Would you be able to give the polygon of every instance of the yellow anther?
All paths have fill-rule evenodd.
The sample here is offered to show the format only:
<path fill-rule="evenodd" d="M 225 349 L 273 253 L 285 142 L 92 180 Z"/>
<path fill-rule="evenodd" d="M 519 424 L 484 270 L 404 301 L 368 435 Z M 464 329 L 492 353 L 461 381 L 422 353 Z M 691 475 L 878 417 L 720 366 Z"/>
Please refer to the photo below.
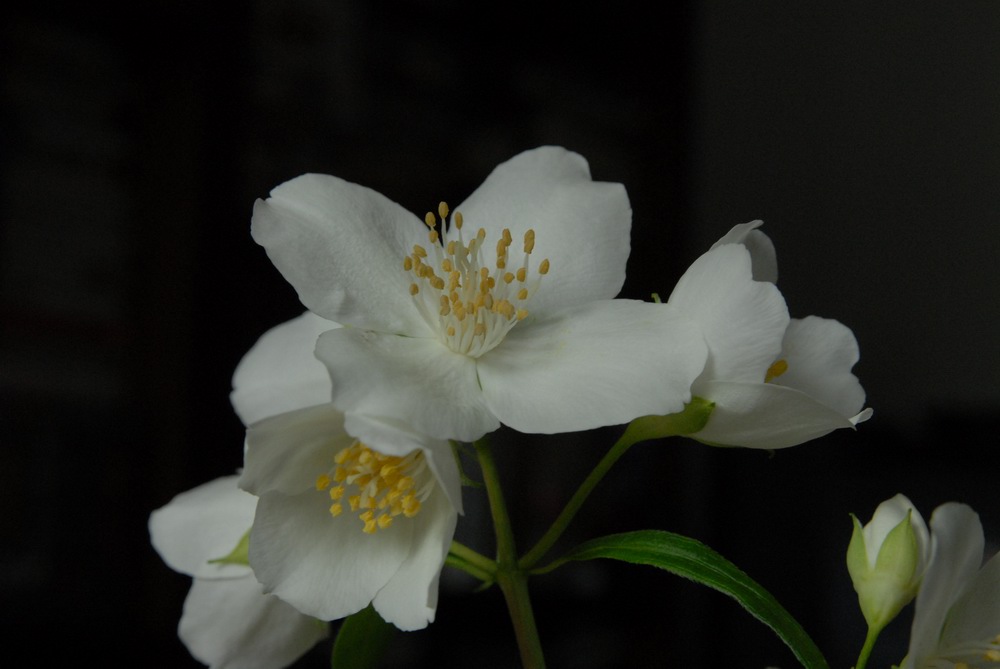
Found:
<path fill-rule="evenodd" d="M 481 323 L 476 323 L 474 330 L 474 336 L 484 336 L 486 333 L 486 328 L 485 324 Z"/>
<path fill-rule="evenodd" d="M 411 283 L 410 285 L 409 292 L 411 296 L 416 296 L 419 292 L 419 288 L 417 284 L 415 283 Z"/>
<path fill-rule="evenodd" d="M 428 235 L 429 240 L 431 244 L 437 244 L 439 239 L 439 233 L 435 230 L 431 230 Z"/>
<path fill-rule="evenodd" d="M 461 230 L 463 226 L 463 217 L 461 213 L 456 211 L 453 220 L 457 229 Z"/>
<path fill-rule="evenodd" d="M 452 337 L 454 336 L 456 331 L 454 327 L 455 326 L 448 326 L 446 330 L 446 332 L 448 337 Z"/>
<path fill-rule="evenodd" d="M 540 275 L 545 275 L 548 273 L 550 266 L 549 260 L 545 258 L 539 266 L 538 271 Z"/>
<path fill-rule="evenodd" d="M 446 250 L 448 255 L 455 256 L 457 242 L 453 240 L 448 242 Z M 458 216 L 458 214 L 455 215 Z"/>
<path fill-rule="evenodd" d="M 769 382 L 787 372 L 788 368 L 788 363 L 783 359 L 779 359 L 770 366 L 765 375 L 765 383 Z"/>
<path fill-rule="evenodd" d="M 330 485 L 331 481 L 330 475 L 324 474 L 318 476 L 315 485 L 317 491 L 325 490 Z"/>
<path fill-rule="evenodd" d="M 436 275 L 432 277 L 430 282 L 433 288 L 437 290 L 443 290 L 445 285 L 444 280 Z"/>
<path fill-rule="evenodd" d="M 518 291 L 517 296 L 518 300 L 526 300 L 528 297 L 528 290 L 527 288 L 523 288 Z"/>
<path fill-rule="evenodd" d="M 503 256 L 498 256 L 495 264 L 496 264 L 497 269 L 506 269 L 506 258 Z"/>
<path fill-rule="evenodd" d="M 343 508 L 342 504 L 338 503 L 334 503 L 329 507 L 329 511 L 331 515 L 335 517 L 339 516 L 343 512 Z"/>
<path fill-rule="evenodd" d="M 364 533 L 369 534 L 374 534 L 377 530 L 377 524 L 375 520 L 371 519 L 366 521 L 363 530 Z"/>
<path fill-rule="evenodd" d="M 518 281 L 522 283 L 526 281 L 527 273 L 526 268 L 522 267 L 517 270 L 516 277 Z"/>
<path fill-rule="evenodd" d="M 354 495 L 347 498 L 352 512 L 356 511 L 360 508 L 361 500 L 360 495 Z"/>
<path fill-rule="evenodd" d="M 452 261 L 448 258 L 444 258 L 441 264 L 441 267 L 444 272 L 450 273 L 454 271 L 454 267 Z"/>
<path fill-rule="evenodd" d="M 515 278 L 514 274 L 510 272 L 506 272 L 503 277 L 503 281 L 507 284 L 509 284 L 513 282 Z"/>
<path fill-rule="evenodd" d="M 518 321 L 524 320 L 528 315 L 528 311 L 525 309 L 519 309 L 516 314 L 516 317 Z"/>
<path fill-rule="evenodd" d="M 485 239 L 486 236 L 486 232 L 484 228 L 480 228 L 477 232 L 476 239 L 478 239 L 480 243 L 481 242 Z"/>
<path fill-rule="evenodd" d="M 529 229 L 524 236 L 524 252 L 529 255 L 533 250 L 535 242 L 535 233 L 533 229 Z"/>
<path fill-rule="evenodd" d="M 428 227 L 433 229 L 436 225 L 436 220 L 434 215 L 432 212 L 428 212 L 425 214 L 424 221 Z"/>
<path fill-rule="evenodd" d="M 449 212 L 449 208 L 446 202 L 441 201 L 438 206 L 438 213 L 441 219 L 444 220 L 447 218 Z"/>
<path fill-rule="evenodd" d="M 422 259 L 427 257 L 427 252 L 422 246 L 418 245 L 414 245 L 413 250 L 413 255 L 417 257 Z"/>
<path fill-rule="evenodd" d="M 512 238 L 509 228 L 504 228 L 502 232 L 502 238 L 505 243 L 508 247 L 512 242 Z"/>
<path fill-rule="evenodd" d="M 388 528 L 392 524 L 393 520 L 392 517 L 387 514 L 383 514 L 378 517 L 377 521 L 379 528 L 384 529 Z"/>
<path fill-rule="evenodd" d="M 403 264 L 404 270 L 408 272 L 412 270 L 413 266 L 413 261 L 408 255 L 404 260 Z"/>
<path fill-rule="evenodd" d="M 347 471 L 345 468 L 338 466 L 335 470 L 334 480 L 339 483 L 345 481 L 347 477 Z"/>
<path fill-rule="evenodd" d="M 984 654 L 984 658 L 988 661 L 995 662 L 1000 662 L 1000 650 L 994 649 L 990 649 Z"/>
<path fill-rule="evenodd" d="M 341 499 L 345 493 L 345 489 L 343 485 L 339 485 L 334 487 L 329 490 L 329 495 L 331 499 L 337 501 Z"/>

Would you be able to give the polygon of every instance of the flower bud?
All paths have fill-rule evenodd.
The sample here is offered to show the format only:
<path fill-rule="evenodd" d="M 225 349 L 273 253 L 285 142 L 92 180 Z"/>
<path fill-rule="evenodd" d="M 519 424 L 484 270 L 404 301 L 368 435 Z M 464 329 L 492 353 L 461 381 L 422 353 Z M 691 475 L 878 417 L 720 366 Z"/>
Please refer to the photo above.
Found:
<path fill-rule="evenodd" d="M 905 496 L 899 494 L 879 505 L 869 523 L 862 528 L 859 520 L 852 515 L 854 530 L 847 553 L 847 565 L 864 616 L 870 628 L 881 629 L 897 615 L 901 609 L 915 597 L 928 559 L 929 545 L 928 531 L 922 517 Z"/>

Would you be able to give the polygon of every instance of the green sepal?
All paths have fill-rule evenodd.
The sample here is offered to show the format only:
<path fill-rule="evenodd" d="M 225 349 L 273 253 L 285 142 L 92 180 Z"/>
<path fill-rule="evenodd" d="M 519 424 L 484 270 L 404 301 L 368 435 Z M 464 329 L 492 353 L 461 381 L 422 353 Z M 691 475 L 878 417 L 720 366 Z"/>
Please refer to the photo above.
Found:
<path fill-rule="evenodd" d="M 569 561 L 605 558 L 657 567 L 712 588 L 734 599 L 755 617 L 773 630 L 806 669 L 828 669 L 828 664 L 822 654 L 802 627 L 777 601 L 773 596 L 733 564 L 711 549 L 696 540 L 666 531 L 644 530 L 600 537 L 584 543 L 538 572 L 547 572 Z"/>
<path fill-rule="evenodd" d="M 858 583 L 861 579 L 866 578 L 870 569 L 867 557 L 867 551 L 864 538 L 862 525 L 858 519 L 854 514 L 850 514 L 853 524 L 853 530 L 847 552 L 846 559 L 847 567 L 853 583 Z"/>
<path fill-rule="evenodd" d="M 211 564 L 238 565 L 249 566 L 248 552 L 249 542 L 250 530 L 246 531 L 232 551 L 226 556 L 207 561 Z"/>
<path fill-rule="evenodd" d="M 371 604 L 364 609 L 346 618 L 342 622 L 331 652 L 331 669 L 370 669 L 375 667 L 387 649 L 395 633 L 395 627 L 384 621 Z"/>
<path fill-rule="evenodd" d="M 643 441 L 673 436 L 691 435 L 698 432 L 705 427 L 715 407 L 714 402 L 695 396 L 687 403 L 682 411 L 664 416 L 644 416 L 634 419 L 628 426 L 621 440 L 633 444 Z"/>

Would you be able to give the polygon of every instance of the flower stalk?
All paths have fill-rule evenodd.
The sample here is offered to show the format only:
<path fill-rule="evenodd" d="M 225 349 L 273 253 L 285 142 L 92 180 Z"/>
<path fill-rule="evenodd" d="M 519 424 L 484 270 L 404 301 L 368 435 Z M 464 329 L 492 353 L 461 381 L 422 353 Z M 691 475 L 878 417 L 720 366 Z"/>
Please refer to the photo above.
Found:
<path fill-rule="evenodd" d="M 504 595 L 525 669 L 544 669 L 545 661 L 530 600 L 527 584 L 528 574 L 518 564 L 515 540 L 493 456 L 487 440 L 483 438 L 474 443 L 482 472 L 492 515 L 497 544 L 496 581 Z"/>

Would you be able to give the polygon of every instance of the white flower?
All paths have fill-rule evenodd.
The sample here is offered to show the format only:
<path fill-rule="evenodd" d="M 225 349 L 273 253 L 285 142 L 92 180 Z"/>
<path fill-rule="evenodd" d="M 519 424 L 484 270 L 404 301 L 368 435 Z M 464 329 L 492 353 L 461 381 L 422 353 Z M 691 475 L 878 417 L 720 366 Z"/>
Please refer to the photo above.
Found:
<path fill-rule="evenodd" d="M 331 176 L 304 175 L 279 186 L 254 208 L 252 234 L 312 312 L 349 326 L 321 335 L 316 351 L 334 377 L 333 402 L 345 411 L 397 417 L 430 436 L 472 441 L 503 423 L 524 432 L 563 432 L 626 422 L 639 415 L 678 412 L 690 397 L 690 383 L 702 369 L 707 351 L 697 328 L 670 308 L 629 300 L 612 300 L 623 284 L 629 248 L 631 209 L 622 185 L 592 181 L 584 158 L 556 147 L 544 147 L 518 155 L 502 165 L 450 217 L 446 204 L 422 221 L 378 193 Z"/>
<path fill-rule="evenodd" d="M 331 386 L 327 370 L 311 353 L 318 333 L 337 325 L 308 313 L 268 331 L 242 360 L 234 375 L 233 405 L 249 426 L 241 487 L 259 497 L 249 542 L 249 561 L 266 592 L 272 592 L 301 611 L 324 620 L 343 618 L 372 603 L 382 618 L 404 630 L 422 628 L 434 619 L 439 578 L 461 509 L 460 477 L 449 443 L 418 434 L 399 420 L 341 414 L 329 401 Z"/>
<path fill-rule="evenodd" d="M 837 321 L 811 316 L 804 319 L 789 319 L 783 296 L 771 282 L 777 275 L 773 247 L 767 237 L 757 229 L 760 221 L 737 226 L 692 265 L 681 278 L 667 302 L 700 325 L 709 348 L 708 363 L 692 387 L 693 394 L 716 403 L 706 426 L 691 437 L 710 444 L 772 449 L 793 446 L 821 436 L 837 428 L 851 428 L 871 415 L 870 409 L 862 410 L 865 394 L 851 370 L 859 358 L 856 340 L 850 330 Z"/>
<path fill-rule="evenodd" d="M 899 494 L 879 505 L 868 524 L 862 527 L 859 520 L 853 516 L 854 530 L 847 554 L 847 564 L 864 616 L 870 627 L 881 629 L 898 614 L 901 609 L 913 599 L 917 592 L 928 560 L 930 544 L 927 528 L 921 515 L 904 495 Z"/>
<path fill-rule="evenodd" d="M 982 566 L 984 538 L 979 516 L 965 504 L 947 503 L 937 508 L 931 517 L 931 556 L 916 602 L 908 653 L 900 669 L 994 669 L 1000 666 L 1000 560 L 995 556 Z"/>
<path fill-rule="evenodd" d="M 221 563 L 213 561 L 229 556 L 240 543 L 253 521 L 256 499 L 236 487 L 237 476 L 220 478 L 178 495 L 168 504 L 152 513 L 149 522 L 152 544 L 170 568 L 195 578 L 185 602 L 178 630 L 179 636 L 193 656 L 203 663 L 218 669 L 278 669 L 288 666 L 327 635 L 327 625 L 301 613 L 276 597 L 264 594 L 250 567 L 235 562 Z"/>

